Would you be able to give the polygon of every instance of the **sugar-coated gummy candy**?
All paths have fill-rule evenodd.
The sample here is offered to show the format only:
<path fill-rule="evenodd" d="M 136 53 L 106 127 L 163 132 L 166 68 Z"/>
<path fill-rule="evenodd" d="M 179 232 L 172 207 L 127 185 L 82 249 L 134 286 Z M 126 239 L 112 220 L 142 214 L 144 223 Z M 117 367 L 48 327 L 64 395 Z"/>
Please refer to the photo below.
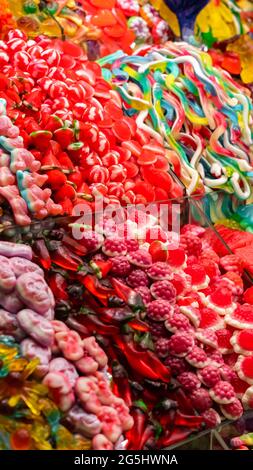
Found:
<path fill-rule="evenodd" d="M 52 298 L 50 298 L 50 290 L 45 281 L 40 274 L 28 272 L 29 273 L 22 274 L 17 280 L 17 284 L 16 286 L 18 294 L 20 298 L 26 305 L 42 315 L 52 306 Z"/>
<path fill-rule="evenodd" d="M 17 314 L 17 318 L 20 325 L 23 330 L 36 341 L 42 346 L 49 347 L 53 345 L 54 336 L 54 332 L 50 321 L 47 320 L 36 312 L 32 310 L 28 309 L 24 309 Z"/>

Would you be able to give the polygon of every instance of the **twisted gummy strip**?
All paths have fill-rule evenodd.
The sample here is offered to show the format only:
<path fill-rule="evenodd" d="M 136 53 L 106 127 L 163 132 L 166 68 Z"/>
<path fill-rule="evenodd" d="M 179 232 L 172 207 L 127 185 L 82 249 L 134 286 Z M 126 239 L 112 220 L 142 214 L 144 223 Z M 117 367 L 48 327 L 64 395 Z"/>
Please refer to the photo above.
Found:
<path fill-rule="evenodd" d="M 118 53 L 98 61 L 102 66 L 110 65 L 111 75 L 114 88 L 119 92 L 124 103 L 131 107 L 138 124 L 155 138 L 163 142 L 166 148 L 176 151 L 180 158 L 182 166 L 181 177 L 188 190 L 188 194 L 192 194 L 202 184 L 206 191 L 213 188 L 222 189 L 230 193 L 234 192 L 239 199 L 244 200 L 250 196 L 253 174 L 250 163 L 250 147 L 253 143 L 250 122 L 253 107 L 245 89 L 235 83 L 229 74 L 213 67 L 210 56 L 199 49 L 184 43 L 167 43 L 160 47 L 143 47 L 138 49 L 132 57 Z"/>

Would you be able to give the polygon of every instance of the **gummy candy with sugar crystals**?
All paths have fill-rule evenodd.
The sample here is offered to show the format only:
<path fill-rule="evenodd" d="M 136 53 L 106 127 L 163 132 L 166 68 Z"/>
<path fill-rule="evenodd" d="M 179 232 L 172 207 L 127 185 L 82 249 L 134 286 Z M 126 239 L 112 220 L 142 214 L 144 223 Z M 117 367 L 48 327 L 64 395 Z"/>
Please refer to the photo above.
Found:
<path fill-rule="evenodd" d="M 234 82 L 229 74 L 214 68 L 208 55 L 195 47 L 181 43 L 167 43 L 163 46 L 139 48 L 130 58 L 123 54 L 113 55 L 99 61 L 101 65 L 111 64 L 112 80 L 127 109 L 130 107 L 139 128 L 149 133 L 168 149 L 167 157 L 187 188 L 189 194 L 202 192 L 221 188 L 229 193 L 233 192 L 239 200 L 245 200 L 251 195 L 251 165 L 250 160 L 252 137 L 250 123 L 252 111 L 252 103 L 247 90 Z M 180 158 L 181 168 L 176 167 L 176 158 Z"/>

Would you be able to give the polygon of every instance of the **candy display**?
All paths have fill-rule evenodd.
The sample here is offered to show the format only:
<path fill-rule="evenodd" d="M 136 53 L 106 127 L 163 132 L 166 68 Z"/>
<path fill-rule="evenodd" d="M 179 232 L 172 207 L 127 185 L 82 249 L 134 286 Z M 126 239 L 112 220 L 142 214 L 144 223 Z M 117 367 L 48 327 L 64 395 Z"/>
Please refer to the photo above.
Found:
<path fill-rule="evenodd" d="M 104 449 L 113 449 L 115 445 L 120 445 L 124 431 L 130 431 L 134 421 L 129 414 L 127 406 L 121 398 L 115 396 L 110 389 L 109 380 L 106 369 L 108 360 L 106 355 L 97 343 L 94 336 L 80 337 L 78 333 L 68 328 L 64 323 L 54 320 L 55 301 L 52 292 L 44 280 L 44 274 L 41 268 L 32 262 L 32 250 L 28 245 L 0 242 L 1 295 L 0 328 L 2 342 L 0 348 L 1 365 L 0 374 L 0 403 L 13 411 L 13 420 L 15 416 L 15 408 L 21 401 L 28 408 L 31 415 L 31 425 L 34 419 L 35 431 L 32 425 L 24 428 L 29 446 L 36 445 L 43 421 L 48 420 L 49 431 L 45 441 L 40 444 L 41 448 L 51 448 L 48 439 L 52 431 L 49 426 L 54 414 L 54 426 L 57 430 L 55 438 L 57 442 L 59 432 L 59 448 L 63 448 L 65 439 L 65 445 L 85 445 L 85 448 Z M 22 430 L 22 423 L 15 428 L 15 423 L 3 423 L 7 433 L 14 433 L 18 442 L 18 435 Z M 60 423 L 61 418 L 67 425 L 73 427 L 77 437 L 71 435 Z M 45 403 L 40 405 L 40 397 L 47 397 L 47 386 L 55 406 L 45 398 Z M 26 383 L 26 379 L 33 374 L 41 379 L 42 385 L 34 381 Z M 14 437 L 10 434 L 10 446 Z M 14 343 L 14 339 L 19 342 L 19 346 Z M 15 372 L 19 373 L 20 378 L 15 376 Z M 36 429 L 36 420 L 38 420 L 38 429 Z M 18 383 L 15 387 L 15 379 Z"/>
<path fill-rule="evenodd" d="M 142 228 L 140 232 L 135 230 L 135 239 L 119 238 L 117 232 L 121 227 L 112 224 L 109 230 L 105 223 L 97 234 L 86 228 L 78 242 L 73 239 L 73 230 L 77 230 L 78 224 L 51 226 L 51 230 L 40 230 L 36 227 L 22 236 L 23 240 L 32 244 L 34 257 L 45 271 L 46 278 L 56 300 L 55 310 L 56 320 L 52 322 L 56 341 L 53 351 L 59 347 L 65 359 L 75 365 L 79 373 L 94 374 L 100 380 L 97 370 L 98 364 L 104 365 L 109 357 L 108 370 L 112 376 L 112 390 L 121 400 L 112 406 L 122 414 L 121 433 L 125 431 L 129 449 L 153 448 L 170 446 L 203 428 L 215 427 L 224 419 L 239 419 L 243 412 L 243 404 L 250 403 L 251 371 L 251 354 L 249 342 L 245 335 L 253 325 L 252 310 L 242 276 L 242 268 L 234 269 L 233 255 L 216 253 L 209 243 L 210 238 L 209 231 L 193 225 L 187 225 L 182 228 L 179 246 L 175 248 L 170 242 L 172 233 L 164 231 L 162 235 L 167 237 L 167 248 L 164 259 L 160 261 L 165 248 L 153 249 L 157 242 L 145 241 Z M 75 390 L 86 411 L 95 414 L 100 419 L 97 386 L 94 381 L 77 379 Z M 73 403 L 73 390 L 64 388 L 63 396 L 58 394 L 55 398 L 57 406 L 66 412 Z M 49 370 L 43 381 L 49 388 L 53 396 L 54 383 L 60 386 L 53 373 L 56 369 L 50 365 L 56 363 L 58 368 L 58 359 L 54 359 L 49 363 Z M 89 360 L 83 358 L 79 334 L 87 339 L 87 352 L 95 351 Z M 21 315 L 21 323 L 28 334 L 34 319 L 26 315 Z M 100 359 L 96 352 L 94 335 L 98 337 L 105 352 Z M 135 426 L 128 432 L 127 427 L 140 421 L 143 431 L 137 440 Z M 122 397 L 131 411 L 131 420 L 123 406 Z M 155 431 L 158 422 L 162 428 L 158 440 Z M 119 437 L 116 422 L 112 440 Z M 86 395 L 82 403 L 81 389 Z M 157 226 L 157 220 L 152 220 L 153 226 Z M 108 402 L 114 403 L 111 394 Z M 110 403 L 103 402 L 106 409 Z M 105 430 L 104 437 L 109 438 Z"/>
<path fill-rule="evenodd" d="M 0 450 L 35 450 L 126 451 L 182 448 L 201 448 L 203 435 L 222 448 L 246 450 L 252 446 L 253 380 L 253 236 L 252 195 L 253 171 L 252 4 L 246 0 L 106 0 L 18 0 L 3 0 L 0 7 L 0 420 Z"/>
<path fill-rule="evenodd" d="M 100 65 L 112 64 L 111 78 L 115 88 L 120 94 L 125 104 L 126 110 L 131 106 L 131 114 L 135 115 L 137 124 L 147 130 L 152 128 L 152 132 L 160 141 L 161 135 L 165 147 L 172 151 L 172 163 L 174 170 L 186 186 L 189 194 L 211 190 L 220 188 L 234 194 L 241 200 L 248 199 L 251 193 L 251 165 L 250 160 L 252 137 L 251 125 L 252 103 L 246 90 L 238 85 L 226 74 L 213 68 L 209 56 L 198 49 L 183 43 L 169 43 L 160 47 L 139 49 L 138 55 L 129 57 L 119 54 L 100 60 Z M 181 158 L 179 167 L 177 158 Z M 212 100 L 215 105 L 211 104 L 210 95 Z M 107 69 L 103 74 L 107 75 Z"/>

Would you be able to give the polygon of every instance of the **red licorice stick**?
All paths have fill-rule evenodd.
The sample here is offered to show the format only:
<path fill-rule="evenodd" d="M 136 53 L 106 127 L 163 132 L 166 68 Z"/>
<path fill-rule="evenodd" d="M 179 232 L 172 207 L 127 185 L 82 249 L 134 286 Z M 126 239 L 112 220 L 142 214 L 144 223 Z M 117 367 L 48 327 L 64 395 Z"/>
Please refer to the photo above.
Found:
<path fill-rule="evenodd" d="M 142 435 L 141 440 L 139 444 L 139 448 L 142 449 L 143 449 L 145 445 L 150 439 L 154 439 L 155 434 L 154 429 L 155 428 L 151 425 L 147 425 Z"/>

